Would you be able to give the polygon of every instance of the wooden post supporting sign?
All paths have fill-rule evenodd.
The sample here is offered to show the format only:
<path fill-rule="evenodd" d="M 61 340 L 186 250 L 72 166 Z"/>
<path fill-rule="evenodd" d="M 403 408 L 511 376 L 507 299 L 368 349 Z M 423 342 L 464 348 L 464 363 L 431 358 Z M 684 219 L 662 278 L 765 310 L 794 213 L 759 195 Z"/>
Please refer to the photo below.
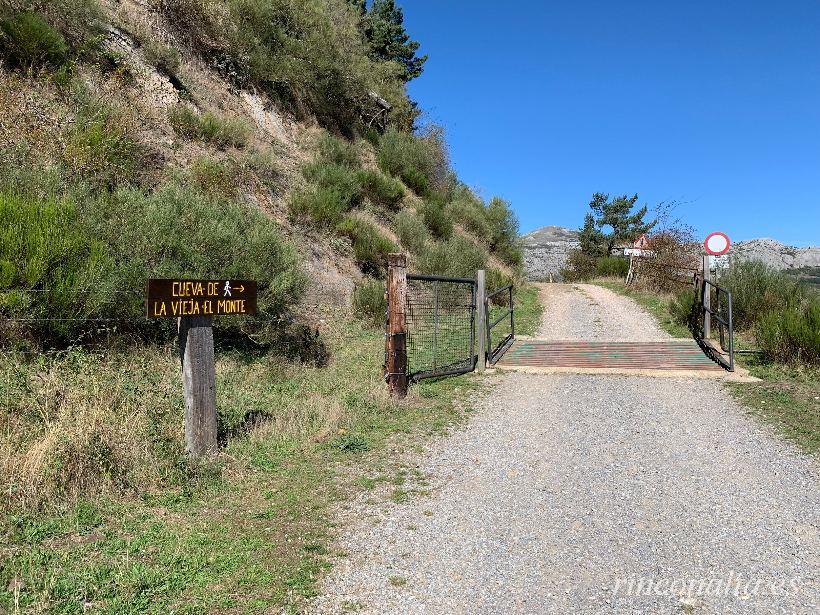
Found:
<path fill-rule="evenodd" d="M 404 398 L 407 393 L 407 360 L 406 337 L 406 304 L 407 292 L 406 255 L 399 253 L 390 253 L 388 257 L 388 266 L 386 290 L 388 309 L 388 317 L 386 336 L 386 353 L 385 376 L 391 395 L 397 398 Z"/>
<path fill-rule="evenodd" d="M 151 279 L 147 283 L 146 296 L 146 315 L 150 318 L 176 317 L 178 325 L 179 354 L 181 365 L 185 411 L 184 416 L 186 449 L 192 455 L 201 456 L 217 452 L 217 425 L 214 345 L 212 319 L 213 315 L 247 315 L 257 313 L 257 285 L 255 281 L 226 280 L 197 280 Z"/>
<path fill-rule="evenodd" d="M 185 412 L 184 416 L 186 449 L 190 453 L 197 456 L 215 453 L 217 449 L 217 422 L 215 388 L 215 370 L 212 320 L 210 316 L 180 317 L 178 321 L 179 351 L 181 363 Z"/>

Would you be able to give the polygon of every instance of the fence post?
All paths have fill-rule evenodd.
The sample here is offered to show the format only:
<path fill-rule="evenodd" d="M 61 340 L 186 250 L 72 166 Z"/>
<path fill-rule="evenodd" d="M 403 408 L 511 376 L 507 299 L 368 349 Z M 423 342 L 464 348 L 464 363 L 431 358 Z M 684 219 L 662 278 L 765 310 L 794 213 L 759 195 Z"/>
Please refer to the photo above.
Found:
<path fill-rule="evenodd" d="M 215 392 L 215 372 L 212 322 L 210 316 L 180 317 L 178 323 L 179 350 L 181 363 L 185 409 L 184 417 L 186 450 L 193 455 L 201 456 L 217 452 L 217 422 Z"/>
<path fill-rule="evenodd" d="M 485 370 L 486 362 L 486 322 L 485 303 L 486 291 L 485 270 L 478 270 L 476 276 L 476 321 L 475 325 L 477 348 L 477 371 L 480 373 Z"/>
<path fill-rule="evenodd" d="M 703 295 L 703 304 L 704 312 L 703 327 L 704 329 L 703 336 L 705 340 L 711 338 L 711 314 L 708 309 L 711 309 L 711 287 L 706 282 L 711 279 L 710 267 L 708 254 L 703 254 L 703 287 L 702 291 Z"/>
<path fill-rule="evenodd" d="M 386 337 L 386 356 L 385 375 L 391 395 L 398 398 L 404 398 L 407 393 L 407 361 L 406 338 L 406 302 L 407 296 L 406 255 L 399 253 L 389 253 L 388 258 L 388 267 L 386 289 L 388 308 L 388 319 Z"/>

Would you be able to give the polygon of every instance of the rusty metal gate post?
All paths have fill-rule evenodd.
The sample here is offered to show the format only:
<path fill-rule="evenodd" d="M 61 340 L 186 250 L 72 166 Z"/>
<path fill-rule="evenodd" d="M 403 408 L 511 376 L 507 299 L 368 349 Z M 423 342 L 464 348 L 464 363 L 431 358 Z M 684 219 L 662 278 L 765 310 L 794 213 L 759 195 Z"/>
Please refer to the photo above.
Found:
<path fill-rule="evenodd" d="M 407 262 L 406 255 L 399 253 L 390 253 L 388 257 L 388 267 L 386 287 L 386 295 L 388 307 L 386 339 L 386 353 L 385 376 L 391 395 L 397 398 L 404 398 L 407 393 L 408 382 L 407 373 L 406 322 L 407 277 L 406 266 Z"/>

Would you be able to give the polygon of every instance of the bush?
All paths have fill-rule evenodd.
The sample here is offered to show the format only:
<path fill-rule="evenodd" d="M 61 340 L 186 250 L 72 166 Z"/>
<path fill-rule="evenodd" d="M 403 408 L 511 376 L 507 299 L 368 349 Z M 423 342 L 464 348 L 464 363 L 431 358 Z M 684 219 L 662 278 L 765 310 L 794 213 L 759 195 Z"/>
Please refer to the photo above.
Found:
<path fill-rule="evenodd" d="M 131 133 L 127 118 L 120 111 L 97 102 L 91 102 L 78 113 L 64 156 L 75 177 L 104 189 L 113 189 L 121 185 L 136 183 L 144 169 L 141 163 L 142 149 Z"/>
<path fill-rule="evenodd" d="M 477 270 L 486 269 L 487 253 L 471 241 L 461 236 L 456 235 L 444 242 L 432 242 L 421 256 L 419 265 L 423 273 L 459 277 L 474 278 Z"/>
<path fill-rule="evenodd" d="M 441 132 L 434 132 L 426 136 L 418 136 L 408 133 L 390 129 L 381 137 L 377 160 L 379 167 L 386 173 L 402 179 L 407 186 L 417 194 L 424 195 L 429 189 L 443 187 L 448 177 L 449 167 Z"/>
<path fill-rule="evenodd" d="M 285 310 L 301 297 L 306 281 L 295 251 L 281 238 L 277 224 L 256 210 L 236 202 L 212 198 L 192 189 L 171 184 L 151 195 L 131 188 L 74 203 L 63 200 L 44 200 L 4 193 L 0 202 L 0 220 L 3 230 L 0 263 L 4 289 L 44 289 L 49 292 L 27 293 L 4 293 L 4 310 L 23 316 L 118 318 L 117 328 L 152 335 L 173 335 L 173 328 L 145 319 L 143 297 L 146 279 L 154 277 L 227 278 L 256 279 L 259 285 L 258 300 L 260 315 L 256 318 L 219 318 L 216 325 L 224 330 L 255 332 L 258 340 L 274 339 L 276 332 L 268 323 L 283 316 Z M 63 344 L 94 333 L 97 323 L 78 321 L 33 323 L 29 330 L 46 343 Z"/>
<path fill-rule="evenodd" d="M 490 225 L 487 219 L 486 212 L 483 203 L 460 200 L 451 203 L 446 209 L 447 214 L 454 220 L 460 223 L 467 230 L 483 243 L 489 246 L 492 236 Z"/>
<path fill-rule="evenodd" d="M 359 317 L 377 327 L 384 326 L 387 309 L 387 301 L 385 295 L 385 286 L 383 282 L 379 280 L 367 279 L 356 287 L 353 294 L 353 305 L 354 313 Z"/>
<path fill-rule="evenodd" d="M 598 259 L 595 264 L 595 268 L 597 275 L 605 277 L 614 277 L 625 278 L 629 269 L 629 261 L 623 257 L 611 256 L 606 256 Z"/>
<path fill-rule="evenodd" d="M 417 114 L 410 102 L 397 66 L 393 63 L 375 61 L 370 55 L 368 45 L 362 33 L 360 16 L 350 3 L 342 0 L 270 0 L 263 2 L 236 0 L 215 3 L 204 0 L 163 0 L 158 6 L 201 55 L 240 86 L 254 84 L 278 101 L 280 105 L 302 118 L 316 117 L 321 125 L 350 134 L 352 126 L 362 125 L 362 118 L 371 118 L 380 110 L 369 94 L 376 91 L 393 106 L 390 120 L 408 128 Z"/>
<path fill-rule="evenodd" d="M 508 202 L 498 197 L 493 197 L 487 206 L 486 215 L 491 232 L 490 247 L 491 251 L 498 255 L 505 263 L 513 267 L 520 267 L 523 263 L 523 252 L 518 240 L 519 226 L 518 221 Z"/>
<path fill-rule="evenodd" d="M 349 203 L 341 193 L 334 189 L 317 187 L 304 191 L 300 191 L 294 194 L 289 205 L 291 213 L 298 217 L 309 217 L 316 225 L 328 228 L 333 227 L 340 223 L 349 207 Z"/>
<path fill-rule="evenodd" d="M 759 261 L 741 261 L 732 263 L 728 271 L 719 277 L 718 283 L 728 289 L 732 294 L 734 325 L 740 329 L 753 327 L 759 317 L 766 313 L 796 308 L 806 293 L 798 281 L 782 272 L 774 270 Z"/>
<path fill-rule="evenodd" d="M 25 68 L 44 66 L 59 67 L 68 61 L 69 48 L 62 34 L 50 24 L 41 14 L 32 12 L 22 12 L 5 19 L 0 20 L 0 49 L 11 66 Z"/>
<path fill-rule="evenodd" d="M 425 201 L 419 209 L 423 221 L 434 237 L 442 239 L 449 239 L 453 234 L 453 222 L 443 205 L 431 199 Z"/>
<path fill-rule="evenodd" d="M 144 45 L 142 49 L 146 62 L 154 67 L 160 72 L 171 78 L 176 79 L 181 63 L 181 54 L 175 49 L 156 41 L 151 40 Z"/>
<path fill-rule="evenodd" d="M 693 327 L 696 321 L 699 317 L 699 308 L 696 302 L 696 295 L 694 289 L 688 288 L 675 294 L 670 302 L 669 309 L 673 322 L 682 325 Z"/>
<path fill-rule="evenodd" d="M 338 232 L 348 237 L 352 242 L 354 253 L 357 263 L 362 271 L 369 274 L 376 275 L 383 273 L 386 268 L 388 254 L 397 250 L 396 246 L 388 239 L 382 235 L 374 225 L 360 218 L 348 216 L 337 227 Z"/>
<path fill-rule="evenodd" d="M 222 149 L 230 146 L 241 148 L 247 145 L 251 132 L 250 126 L 243 120 L 239 118 L 223 118 L 208 112 L 201 116 L 188 107 L 180 104 L 169 112 L 169 118 L 172 127 L 177 134 L 184 137 L 204 141 Z"/>
<path fill-rule="evenodd" d="M 567 256 L 566 265 L 561 271 L 561 277 L 568 282 L 581 281 L 588 280 L 595 276 L 597 259 L 593 256 L 587 255 L 578 248 L 569 251 Z"/>
<path fill-rule="evenodd" d="M 378 171 L 369 169 L 365 169 L 357 172 L 357 179 L 362 188 L 364 195 L 375 205 L 390 209 L 395 209 L 403 199 L 405 192 L 401 182 L 391 177 L 387 177 Z"/>
<path fill-rule="evenodd" d="M 411 211 L 407 210 L 403 210 L 395 217 L 394 224 L 394 229 L 402 245 L 413 254 L 421 254 L 432 239 L 428 230 L 423 221 L 415 214 Z"/>
<path fill-rule="evenodd" d="M 351 168 L 358 168 L 360 165 L 360 157 L 358 149 L 355 144 L 344 140 L 327 133 L 324 133 L 318 141 L 317 148 L 317 158 L 321 161 Z"/>
<path fill-rule="evenodd" d="M 508 286 L 514 282 L 512 276 L 492 267 L 486 270 L 485 283 L 486 291 L 490 293 L 498 289 Z M 507 295 L 503 294 L 497 298 L 496 304 L 504 305 L 509 302 Z"/>
<path fill-rule="evenodd" d="M 9 317 L 26 318 L 85 318 L 109 316 L 105 309 L 110 297 L 112 263 L 102 242 L 93 238 L 93 233 L 80 223 L 75 202 L 64 199 L 41 199 L 31 196 L 0 192 L 0 312 Z M 83 323 L 75 321 L 46 320 L 30 322 L 28 328 L 35 336 L 62 341 L 83 329 Z"/>
<path fill-rule="evenodd" d="M 799 306 L 794 306 L 787 309 L 768 312 L 761 317 L 755 328 L 755 335 L 759 345 L 773 360 L 793 364 L 820 364 L 820 298 L 813 296 Z"/>
<path fill-rule="evenodd" d="M 309 190 L 296 193 L 291 202 L 291 212 L 298 216 L 309 216 L 317 225 L 331 227 L 341 223 L 344 214 L 361 202 L 362 194 L 361 186 L 356 172 L 345 166 L 332 162 L 318 160 L 307 165 L 303 170 L 303 175 L 315 186 Z"/>

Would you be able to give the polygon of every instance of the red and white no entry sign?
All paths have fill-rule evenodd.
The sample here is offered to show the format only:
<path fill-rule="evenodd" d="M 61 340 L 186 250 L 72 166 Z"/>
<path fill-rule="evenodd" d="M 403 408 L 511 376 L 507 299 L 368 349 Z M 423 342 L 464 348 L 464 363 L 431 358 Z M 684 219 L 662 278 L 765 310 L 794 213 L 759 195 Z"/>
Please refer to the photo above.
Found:
<path fill-rule="evenodd" d="M 719 232 L 713 232 L 707 236 L 704 242 L 704 246 L 707 253 L 714 256 L 719 256 L 728 252 L 731 244 L 729 238 L 725 233 Z"/>

